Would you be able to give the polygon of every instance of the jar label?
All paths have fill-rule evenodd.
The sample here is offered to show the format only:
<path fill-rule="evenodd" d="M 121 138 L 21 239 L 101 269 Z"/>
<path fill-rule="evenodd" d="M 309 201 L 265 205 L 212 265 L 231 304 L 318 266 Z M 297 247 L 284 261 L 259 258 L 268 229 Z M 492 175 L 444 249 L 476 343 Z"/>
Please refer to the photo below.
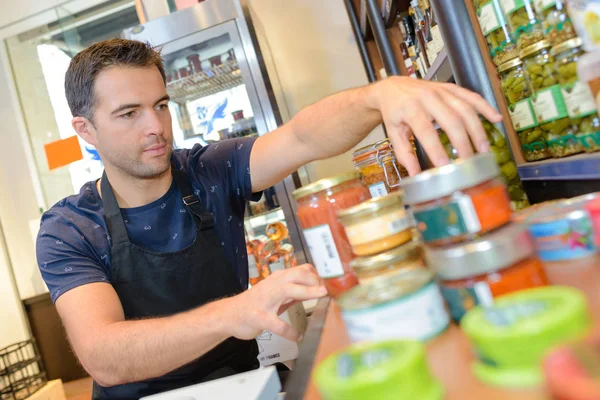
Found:
<path fill-rule="evenodd" d="M 577 80 L 574 84 L 567 84 L 562 86 L 562 92 L 568 111 L 569 117 L 574 118 L 578 118 L 593 114 L 597 112 L 595 102 L 591 90 L 588 85 Z"/>
<path fill-rule="evenodd" d="M 434 25 L 436 26 L 431 27 L 430 33 L 432 38 L 432 42 L 434 43 L 436 51 L 436 54 L 439 54 L 442 50 L 444 48 L 444 44 L 440 29 L 438 25 Z"/>
<path fill-rule="evenodd" d="M 557 119 L 568 117 L 567 108 L 559 85 L 553 85 L 534 94 L 531 99 L 535 112 L 537 120 L 541 123 L 545 123 L 553 121 Z"/>
<path fill-rule="evenodd" d="M 372 198 L 382 197 L 387 195 L 388 194 L 386 186 L 384 182 L 378 182 L 378 183 L 370 185 L 369 186 L 369 190 Z"/>
<path fill-rule="evenodd" d="M 543 313 L 549 309 L 550 305 L 545 301 L 528 301 L 524 302 L 502 306 L 497 306 L 484 308 L 484 316 L 488 323 L 497 327 L 507 328 L 513 326 L 523 320 L 530 319 Z"/>
<path fill-rule="evenodd" d="M 313 260 L 314 265 L 318 273 L 321 278 L 331 278 L 344 275 L 343 266 L 329 225 L 326 224 L 307 229 L 304 229 L 303 233 Z"/>
<path fill-rule="evenodd" d="M 483 35 L 486 36 L 490 33 L 499 28 L 500 28 L 500 22 L 492 1 L 488 1 L 487 3 L 483 4 L 477 12 L 479 22 Z"/>
<path fill-rule="evenodd" d="M 488 306 L 494 303 L 493 296 L 488 284 L 484 281 L 478 282 L 474 286 L 458 288 L 441 285 L 442 293 L 448 304 L 451 316 L 458 323 L 467 312 L 478 305 Z"/>
<path fill-rule="evenodd" d="M 517 132 L 534 127 L 538 125 L 530 98 L 526 98 L 508 107 L 509 112 L 513 127 Z"/>
<path fill-rule="evenodd" d="M 555 0 L 534 0 L 534 6 L 537 12 L 540 13 L 551 7 L 553 7 L 557 4 Z"/>
<path fill-rule="evenodd" d="M 402 209 L 397 211 L 374 217 L 364 221 L 345 227 L 346 233 L 351 244 L 354 245 L 364 244 L 388 237 L 408 229 L 413 226 L 411 219 L 407 218 L 406 211 Z"/>
<path fill-rule="evenodd" d="M 501 4 L 502 8 L 507 15 L 523 7 L 524 7 L 524 0 L 501 0 Z"/>
<path fill-rule="evenodd" d="M 430 282 L 428 285 L 413 293 L 408 294 L 397 299 L 382 304 L 378 304 L 359 310 L 342 310 L 342 316 L 350 338 L 352 342 L 392 339 L 408 339 L 425 340 L 435 336 L 440 333 L 448 326 L 449 320 L 439 288 L 434 282 Z"/>
<path fill-rule="evenodd" d="M 460 236 L 464 234 L 475 233 L 481 231 L 481 225 L 477 214 L 470 197 L 462 194 L 454 196 L 453 200 L 445 204 L 418 211 L 413 212 L 418 228 L 422 235 L 423 241 L 428 242 L 451 237 Z"/>
<path fill-rule="evenodd" d="M 587 213 L 579 219 L 562 219 L 554 221 L 542 223 L 531 223 L 528 228 L 533 240 L 538 254 L 541 260 L 546 261 L 557 261 L 575 259 L 585 257 L 595 253 L 596 250 L 591 222 Z"/>

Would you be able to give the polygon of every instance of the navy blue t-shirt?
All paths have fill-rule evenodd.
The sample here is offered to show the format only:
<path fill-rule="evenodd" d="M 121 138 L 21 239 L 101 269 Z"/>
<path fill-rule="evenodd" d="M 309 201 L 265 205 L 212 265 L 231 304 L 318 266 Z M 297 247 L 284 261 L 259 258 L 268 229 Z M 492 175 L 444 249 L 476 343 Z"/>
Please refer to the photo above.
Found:
<path fill-rule="evenodd" d="M 42 216 L 36 247 L 38 265 L 54 302 L 62 294 L 73 288 L 90 283 L 111 280 L 111 242 L 104 216 L 104 207 L 94 182 L 87 182 L 78 194 L 67 197 L 56 204 Z M 215 228 L 227 257 L 237 272 L 242 287 L 248 287 L 248 270 L 244 230 L 244 215 L 246 201 L 253 198 L 249 164 L 250 154 L 255 138 L 239 138 L 224 141 L 203 147 L 198 144 L 191 149 L 174 150 L 172 160 L 174 165 L 187 173 L 194 191 L 205 207 L 215 215 Z M 174 182 L 166 194 L 152 203 L 136 208 L 121 209 L 130 240 L 134 244 L 152 251 L 164 253 L 182 250 L 194 241 L 196 233 L 193 218 L 186 210 L 180 193 Z"/>

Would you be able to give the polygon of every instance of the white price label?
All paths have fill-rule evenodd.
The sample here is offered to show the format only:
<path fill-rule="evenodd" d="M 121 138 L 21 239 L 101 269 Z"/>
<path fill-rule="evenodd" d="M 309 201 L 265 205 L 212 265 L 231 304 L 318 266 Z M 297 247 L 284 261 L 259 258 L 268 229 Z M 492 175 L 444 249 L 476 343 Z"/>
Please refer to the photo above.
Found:
<path fill-rule="evenodd" d="M 491 1 L 481 6 L 479 12 L 479 16 L 478 17 L 481 29 L 484 36 L 486 36 L 491 32 L 499 28 L 500 27 L 500 23 L 492 2 Z"/>
<path fill-rule="evenodd" d="M 567 107 L 568 113 L 571 118 L 577 118 L 592 114 L 592 113 L 596 112 L 596 106 L 593 95 L 588 85 L 579 81 L 577 81 L 574 85 L 564 86 L 561 89 Z"/>
<path fill-rule="evenodd" d="M 369 186 L 369 190 L 372 198 L 382 197 L 387 195 L 388 193 L 385 184 L 386 183 L 380 182 Z"/>
<path fill-rule="evenodd" d="M 534 127 L 537 123 L 531 102 L 529 98 L 522 100 L 509 107 L 509 112 L 513 127 L 517 131 L 521 131 L 530 128 Z"/>
<path fill-rule="evenodd" d="M 342 263 L 329 225 L 326 224 L 303 230 L 305 239 L 308 245 L 310 253 L 312 257 L 314 265 L 318 272 L 320 278 L 333 278 L 344 274 Z"/>

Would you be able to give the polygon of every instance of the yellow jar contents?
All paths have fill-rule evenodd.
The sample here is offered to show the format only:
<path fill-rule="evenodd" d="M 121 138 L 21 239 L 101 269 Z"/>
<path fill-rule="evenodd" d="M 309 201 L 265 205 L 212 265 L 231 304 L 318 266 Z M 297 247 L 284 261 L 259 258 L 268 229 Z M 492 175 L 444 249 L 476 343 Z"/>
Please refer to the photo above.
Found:
<path fill-rule="evenodd" d="M 353 251 L 358 256 L 364 256 L 376 254 L 394 248 L 410 241 L 413 236 L 411 228 L 415 227 L 411 212 L 405 210 L 402 200 L 402 192 L 397 192 L 389 195 L 372 199 L 353 207 L 341 211 L 338 216 L 345 229 L 345 231 Z"/>

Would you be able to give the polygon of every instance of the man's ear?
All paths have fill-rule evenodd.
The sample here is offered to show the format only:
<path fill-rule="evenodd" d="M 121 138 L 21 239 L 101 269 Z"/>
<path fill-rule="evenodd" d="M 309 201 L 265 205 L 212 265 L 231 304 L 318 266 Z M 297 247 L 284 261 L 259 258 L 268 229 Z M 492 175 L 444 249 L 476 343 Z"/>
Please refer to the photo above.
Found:
<path fill-rule="evenodd" d="M 96 146 L 97 142 L 95 126 L 85 117 L 78 116 L 73 118 L 72 125 L 77 134 L 84 140 L 91 145 Z"/>

